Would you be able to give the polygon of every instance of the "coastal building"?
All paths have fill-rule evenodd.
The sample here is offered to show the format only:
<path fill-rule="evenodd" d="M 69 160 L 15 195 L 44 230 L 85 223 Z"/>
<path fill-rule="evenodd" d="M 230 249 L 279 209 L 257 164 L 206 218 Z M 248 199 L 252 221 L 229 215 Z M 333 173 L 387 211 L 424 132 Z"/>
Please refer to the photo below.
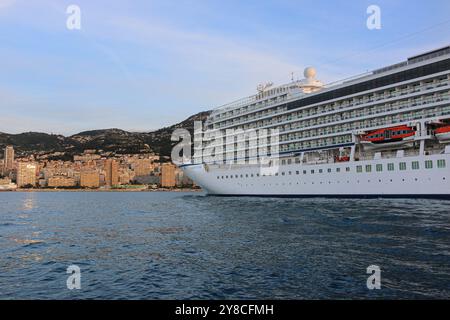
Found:
<path fill-rule="evenodd" d="M 99 188 L 100 186 L 100 176 L 98 172 L 99 171 L 91 170 L 87 171 L 82 171 L 80 175 L 80 186 L 83 188 Z"/>
<path fill-rule="evenodd" d="M 74 178 L 65 176 L 55 176 L 48 179 L 48 187 L 58 187 L 62 188 L 66 187 L 74 187 L 76 186 L 76 182 Z"/>
<path fill-rule="evenodd" d="M 88 153 L 89 154 L 75 155 L 74 158 L 75 163 L 76 161 L 85 162 L 98 160 L 102 157 L 100 155 Z"/>
<path fill-rule="evenodd" d="M 18 166 L 17 175 L 17 183 L 18 187 L 33 187 L 36 185 L 37 179 L 37 171 L 38 167 L 36 163 L 28 162 L 19 162 Z"/>
<path fill-rule="evenodd" d="M 132 167 L 136 176 L 145 176 L 149 175 L 153 172 L 154 168 L 154 165 L 151 159 L 138 159 L 133 162 Z"/>
<path fill-rule="evenodd" d="M 161 165 L 161 186 L 164 187 L 170 188 L 171 187 L 175 187 L 176 185 L 176 177 L 175 173 L 176 171 L 176 167 L 174 164 L 170 163 L 165 163 Z"/>
<path fill-rule="evenodd" d="M 4 151 L 3 172 L 6 175 L 10 173 L 14 168 L 14 160 L 15 152 L 13 146 L 6 146 L 5 150 Z"/>
<path fill-rule="evenodd" d="M 8 185 L 12 182 L 10 178 L 0 178 L 0 185 Z"/>
<path fill-rule="evenodd" d="M 15 190 L 17 187 L 17 185 L 11 182 L 13 181 L 9 178 L 3 178 L 1 179 L 0 180 L 0 191 L 8 191 Z"/>
<path fill-rule="evenodd" d="M 115 186 L 119 184 L 119 166 L 118 162 L 112 159 L 107 159 L 105 163 L 105 184 L 110 187 Z"/>

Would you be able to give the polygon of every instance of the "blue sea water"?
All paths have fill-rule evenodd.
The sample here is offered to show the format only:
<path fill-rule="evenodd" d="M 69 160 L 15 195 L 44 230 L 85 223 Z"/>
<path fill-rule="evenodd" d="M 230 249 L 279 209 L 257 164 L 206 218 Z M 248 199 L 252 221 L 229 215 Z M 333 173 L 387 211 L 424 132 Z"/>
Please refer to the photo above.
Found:
<path fill-rule="evenodd" d="M 369 298 L 373 299 L 450 298 L 450 201 L 413 199 L 321 199 L 233 198 L 207 197 L 200 193 L 159 192 L 113 193 L 78 192 L 44 193 L 0 193 L 0 299 L 356 299 Z M 77 264 L 81 270 L 81 290 L 68 290 L 66 268 Z M 369 290 L 366 284 L 370 264 L 381 267 L 381 290 Z"/>

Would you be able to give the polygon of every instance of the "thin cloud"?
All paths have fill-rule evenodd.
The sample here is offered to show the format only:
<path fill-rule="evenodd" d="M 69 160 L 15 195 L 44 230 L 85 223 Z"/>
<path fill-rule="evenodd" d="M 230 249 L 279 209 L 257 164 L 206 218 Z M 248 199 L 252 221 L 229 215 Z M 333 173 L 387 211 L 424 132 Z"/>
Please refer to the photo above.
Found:
<path fill-rule="evenodd" d="M 4 9 L 5 8 L 10 7 L 15 4 L 16 0 L 0 0 L 0 9 Z"/>

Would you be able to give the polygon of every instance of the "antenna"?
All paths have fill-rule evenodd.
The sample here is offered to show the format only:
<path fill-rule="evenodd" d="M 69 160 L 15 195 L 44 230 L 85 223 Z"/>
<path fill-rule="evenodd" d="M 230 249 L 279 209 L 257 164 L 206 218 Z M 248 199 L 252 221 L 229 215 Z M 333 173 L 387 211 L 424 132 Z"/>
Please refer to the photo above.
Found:
<path fill-rule="evenodd" d="M 294 82 L 294 72 L 291 72 L 291 81 Z"/>

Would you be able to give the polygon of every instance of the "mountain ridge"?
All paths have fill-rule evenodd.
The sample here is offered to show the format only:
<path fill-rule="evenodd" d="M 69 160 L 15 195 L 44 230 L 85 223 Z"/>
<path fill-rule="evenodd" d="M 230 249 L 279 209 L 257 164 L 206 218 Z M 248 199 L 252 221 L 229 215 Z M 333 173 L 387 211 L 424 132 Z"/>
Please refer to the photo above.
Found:
<path fill-rule="evenodd" d="M 4 149 L 7 145 L 11 145 L 15 148 L 17 156 L 25 156 L 33 154 L 40 155 L 57 154 L 54 158 L 69 159 L 74 155 L 82 153 L 85 150 L 93 150 L 115 154 L 131 154 L 154 153 L 164 157 L 170 156 L 171 149 L 176 142 L 172 142 L 170 138 L 174 130 L 180 128 L 184 128 L 193 133 L 194 121 L 204 121 L 211 111 L 204 111 L 193 115 L 182 121 L 171 126 L 164 127 L 154 131 L 144 132 L 136 132 L 128 131 L 117 128 L 101 129 L 97 129 L 85 131 L 69 136 L 31 131 L 17 134 L 11 134 L 0 132 L 0 150 Z M 1 158 L 4 152 L 0 152 Z"/>

